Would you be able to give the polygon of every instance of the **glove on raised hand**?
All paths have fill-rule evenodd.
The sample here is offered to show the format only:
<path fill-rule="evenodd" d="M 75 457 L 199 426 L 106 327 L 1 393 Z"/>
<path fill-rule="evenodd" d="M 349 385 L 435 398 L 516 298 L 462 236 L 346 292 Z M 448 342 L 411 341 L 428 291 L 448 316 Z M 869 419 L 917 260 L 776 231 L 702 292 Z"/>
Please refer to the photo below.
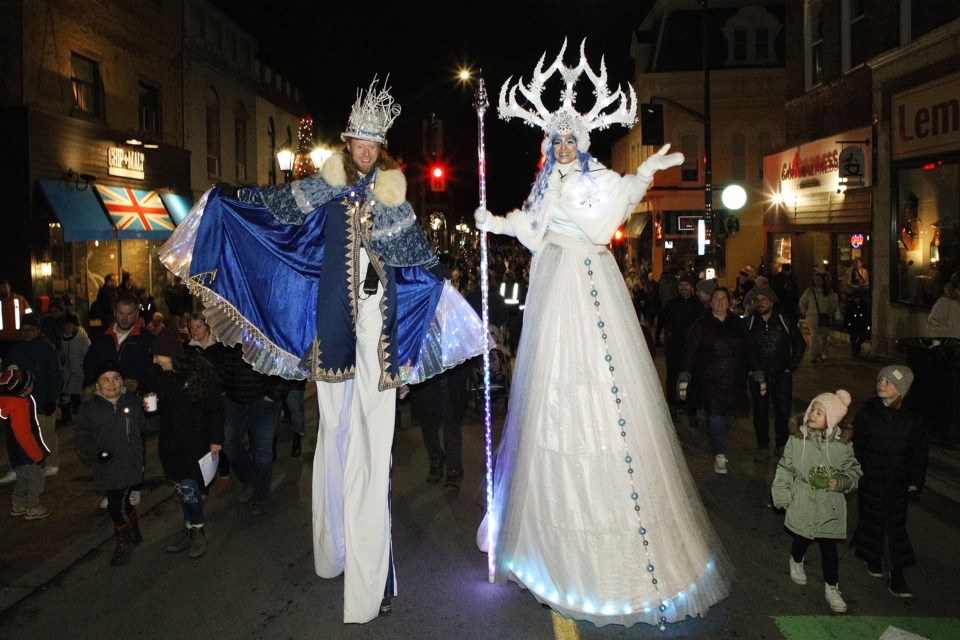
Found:
<path fill-rule="evenodd" d="M 684 155 L 679 152 L 668 154 L 671 144 L 667 143 L 659 151 L 645 160 L 636 171 L 642 178 L 653 179 L 655 172 L 672 167 L 681 165 L 684 161 Z"/>
<path fill-rule="evenodd" d="M 490 211 L 484 208 L 477 208 L 474 214 L 475 224 L 478 230 L 483 231 L 490 231 L 492 221 L 494 217 Z"/>

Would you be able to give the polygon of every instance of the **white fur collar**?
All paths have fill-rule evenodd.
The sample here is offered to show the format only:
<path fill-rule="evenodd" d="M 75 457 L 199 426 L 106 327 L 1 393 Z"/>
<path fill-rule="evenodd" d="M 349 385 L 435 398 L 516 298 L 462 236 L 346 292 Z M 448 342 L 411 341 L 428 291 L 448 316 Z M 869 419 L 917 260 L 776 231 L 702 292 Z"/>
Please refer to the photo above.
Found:
<path fill-rule="evenodd" d="M 405 201 L 406 191 L 406 178 L 399 169 L 393 170 L 382 170 L 378 171 L 373 190 L 375 197 L 384 205 L 390 207 L 397 207 Z M 347 181 L 342 159 L 342 153 L 335 153 L 323 165 L 321 169 L 321 177 L 329 184 L 335 187 L 346 185 Z"/>

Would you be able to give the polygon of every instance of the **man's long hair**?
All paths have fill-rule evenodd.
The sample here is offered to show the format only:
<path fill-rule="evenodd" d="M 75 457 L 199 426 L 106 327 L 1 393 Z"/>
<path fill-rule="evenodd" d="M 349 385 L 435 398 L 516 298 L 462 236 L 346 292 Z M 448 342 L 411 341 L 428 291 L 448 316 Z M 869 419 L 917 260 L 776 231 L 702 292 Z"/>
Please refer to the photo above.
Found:
<path fill-rule="evenodd" d="M 345 147 L 342 154 L 343 165 L 346 176 L 347 185 L 351 186 L 357 183 L 357 174 L 359 169 L 353 159 L 349 149 Z M 375 167 L 381 170 L 392 170 L 399 169 L 400 166 L 395 159 L 391 157 L 382 144 L 378 151 L 378 156 Z"/>

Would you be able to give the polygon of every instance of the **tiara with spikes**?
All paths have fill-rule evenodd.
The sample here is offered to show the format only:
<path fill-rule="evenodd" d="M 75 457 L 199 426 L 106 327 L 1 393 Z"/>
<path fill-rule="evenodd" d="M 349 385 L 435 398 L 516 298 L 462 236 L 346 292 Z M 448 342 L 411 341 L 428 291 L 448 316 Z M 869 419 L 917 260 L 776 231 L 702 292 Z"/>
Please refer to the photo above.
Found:
<path fill-rule="evenodd" d="M 389 76 L 385 79 L 383 89 L 377 89 L 378 78 L 375 76 L 365 94 L 362 89 L 358 89 L 357 98 L 352 108 L 348 121 L 347 130 L 341 134 L 341 140 L 348 137 L 372 141 L 386 145 L 386 133 L 400 113 L 401 109 L 389 92 L 388 82 Z"/>
<path fill-rule="evenodd" d="M 557 58 L 547 69 L 543 69 L 545 54 L 540 58 L 529 85 L 524 85 L 522 76 L 515 86 L 510 86 L 512 76 L 502 85 L 499 101 L 499 116 L 505 120 L 516 117 L 530 125 L 540 127 L 547 133 L 573 134 L 577 139 L 579 149 L 585 152 L 589 147 L 589 131 L 596 129 L 604 129 L 614 124 L 632 126 L 636 121 L 636 96 L 633 87 L 629 85 L 629 99 L 619 86 L 613 94 L 607 86 L 607 71 L 602 57 L 599 76 L 594 72 L 587 62 L 585 54 L 585 39 L 580 44 L 580 62 L 573 68 L 563 65 L 563 57 L 567 44 L 566 38 Z M 541 97 L 546 81 L 555 73 L 559 73 L 566 86 L 560 93 L 561 105 L 555 112 L 549 111 L 543 104 Z M 573 87 L 584 73 L 593 84 L 596 103 L 587 113 L 580 113 L 574 107 L 577 95 Z M 520 106 L 517 101 L 517 91 L 533 106 L 534 110 Z M 613 106 L 614 110 L 607 110 Z"/>

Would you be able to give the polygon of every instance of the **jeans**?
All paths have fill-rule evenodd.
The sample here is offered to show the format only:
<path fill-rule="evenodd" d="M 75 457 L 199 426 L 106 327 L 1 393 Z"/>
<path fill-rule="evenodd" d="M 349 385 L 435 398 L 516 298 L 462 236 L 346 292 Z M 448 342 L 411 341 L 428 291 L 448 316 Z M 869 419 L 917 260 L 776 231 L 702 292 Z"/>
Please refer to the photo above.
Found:
<path fill-rule="evenodd" d="M 287 397 L 284 402 L 289 414 L 290 421 L 289 430 L 300 435 L 304 435 L 305 424 L 304 401 L 304 388 L 293 388 L 288 391 Z"/>
<path fill-rule="evenodd" d="M 224 396 L 225 424 L 225 436 L 224 449 L 229 460 L 231 469 L 243 484 L 252 484 L 253 492 L 252 501 L 259 503 L 267 503 L 269 498 L 273 459 L 273 444 L 277 426 L 280 404 L 263 398 L 247 404 L 237 404 Z M 248 441 L 248 447 L 244 446 L 243 438 L 246 434 Z"/>
<path fill-rule="evenodd" d="M 775 447 L 780 450 L 784 448 L 789 436 L 789 423 L 792 401 L 792 372 L 765 373 L 767 389 L 766 395 L 761 396 L 759 392 L 759 383 L 750 381 L 754 426 L 757 446 L 759 450 L 768 450 L 770 443 L 769 429 L 770 407 L 772 403 L 774 416 Z"/>
<path fill-rule="evenodd" d="M 434 411 L 434 416 L 439 415 L 440 426 L 428 420 L 421 421 L 421 428 L 424 442 L 429 458 L 439 460 L 446 463 L 447 469 L 457 469 L 462 477 L 463 472 L 462 459 L 462 444 L 461 423 L 455 417 L 448 385 L 452 383 L 463 383 L 463 379 L 457 375 L 452 378 L 443 375 L 435 382 L 441 386 L 436 399 L 438 403 Z M 440 441 L 440 432 L 441 428 L 443 432 L 443 447 Z"/>
<path fill-rule="evenodd" d="M 15 467 L 16 479 L 12 499 L 13 505 L 22 506 L 27 509 L 36 507 L 40 504 L 39 500 L 45 485 L 45 478 L 43 474 L 43 470 L 40 465 L 32 463 Z"/>
<path fill-rule="evenodd" d="M 174 483 L 174 488 L 179 496 L 185 522 L 193 526 L 201 526 L 205 524 L 203 504 L 200 489 L 200 482 L 195 479 L 185 479 Z"/>
<path fill-rule="evenodd" d="M 730 415 L 721 415 L 707 414 L 707 432 L 709 444 L 713 455 L 725 454 L 725 445 L 727 433 L 732 425 L 734 416 Z"/>

